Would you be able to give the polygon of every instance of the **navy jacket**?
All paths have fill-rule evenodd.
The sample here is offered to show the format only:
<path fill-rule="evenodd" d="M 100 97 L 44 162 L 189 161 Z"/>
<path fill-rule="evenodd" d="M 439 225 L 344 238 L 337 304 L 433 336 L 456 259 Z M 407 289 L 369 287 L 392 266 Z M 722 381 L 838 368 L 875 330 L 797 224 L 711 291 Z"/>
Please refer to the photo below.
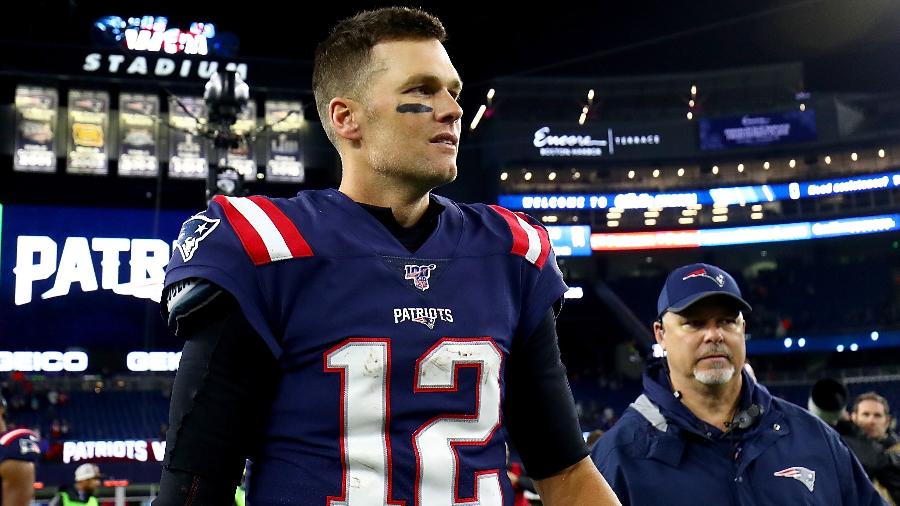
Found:
<path fill-rule="evenodd" d="M 644 392 L 625 412 L 616 425 L 599 439 L 592 450 L 592 458 L 624 505 L 669 506 L 717 506 L 734 505 L 751 506 L 822 505 L 834 506 L 885 505 L 858 462 L 834 430 L 806 411 L 773 396 L 744 373 L 739 412 L 756 404 L 763 412 L 754 418 L 746 429 L 734 429 L 726 434 L 695 417 L 673 394 L 664 361 L 656 361 L 648 366 L 643 382 Z"/>

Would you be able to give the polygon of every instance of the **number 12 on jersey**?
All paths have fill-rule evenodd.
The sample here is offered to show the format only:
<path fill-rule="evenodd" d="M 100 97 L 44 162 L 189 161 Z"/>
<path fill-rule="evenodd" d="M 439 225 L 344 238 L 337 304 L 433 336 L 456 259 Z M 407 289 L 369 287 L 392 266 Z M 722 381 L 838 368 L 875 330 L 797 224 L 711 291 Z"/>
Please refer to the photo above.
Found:
<path fill-rule="evenodd" d="M 443 338 L 416 360 L 414 393 L 424 395 L 435 392 L 458 392 L 457 372 L 461 367 L 475 368 L 477 372 L 475 413 L 463 414 L 441 414 L 424 423 L 413 433 L 412 441 L 417 463 L 415 486 L 415 506 L 450 505 L 502 506 L 502 495 L 498 469 L 475 472 L 476 486 L 474 498 L 460 500 L 455 472 L 459 469 L 455 445 L 485 445 L 500 425 L 500 375 L 502 353 L 490 338 Z M 383 338 L 349 338 L 324 354 L 325 371 L 341 374 L 341 454 L 343 470 L 342 496 L 329 496 L 327 506 L 370 506 L 401 505 L 405 502 L 392 499 L 391 448 L 389 437 L 391 341 Z"/>

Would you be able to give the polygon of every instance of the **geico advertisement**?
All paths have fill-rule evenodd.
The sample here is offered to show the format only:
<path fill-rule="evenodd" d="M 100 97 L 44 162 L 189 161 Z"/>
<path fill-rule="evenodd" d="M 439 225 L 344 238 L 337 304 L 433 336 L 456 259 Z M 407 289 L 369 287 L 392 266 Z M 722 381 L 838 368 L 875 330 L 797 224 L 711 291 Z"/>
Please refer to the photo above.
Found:
<path fill-rule="evenodd" d="M 0 342 L 18 344 L 12 348 L 30 348 L 39 343 L 44 349 L 77 345 L 87 347 L 94 344 L 141 345 L 158 345 L 154 338 L 166 333 L 157 311 L 166 267 L 182 222 L 193 213 L 186 211 L 164 211 L 157 213 L 151 210 L 5 205 L 0 208 L 0 335 Z"/>
<path fill-rule="evenodd" d="M 81 351 L 6 351 L 0 350 L 0 372 L 82 372 L 88 369 L 90 362 L 88 353 Z M 133 372 L 169 372 L 176 371 L 180 362 L 181 352 L 155 351 L 132 351 L 123 357 L 122 366 L 126 369 Z"/>

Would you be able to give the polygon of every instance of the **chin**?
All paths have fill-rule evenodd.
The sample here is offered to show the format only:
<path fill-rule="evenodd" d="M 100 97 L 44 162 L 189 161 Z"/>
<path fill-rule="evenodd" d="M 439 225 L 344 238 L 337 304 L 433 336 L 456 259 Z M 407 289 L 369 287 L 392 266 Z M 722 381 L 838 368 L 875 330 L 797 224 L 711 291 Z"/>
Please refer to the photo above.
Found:
<path fill-rule="evenodd" d="M 427 178 L 429 180 L 429 185 L 436 187 L 451 183 L 457 178 L 457 169 L 455 165 L 454 166 L 435 168 L 431 171 Z"/>
<path fill-rule="evenodd" d="M 694 378 L 701 383 L 707 385 L 722 385 L 728 383 L 733 377 L 736 370 L 734 366 L 729 364 L 729 366 L 724 368 L 704 369 L 695 368 L 693 372 Z"/>

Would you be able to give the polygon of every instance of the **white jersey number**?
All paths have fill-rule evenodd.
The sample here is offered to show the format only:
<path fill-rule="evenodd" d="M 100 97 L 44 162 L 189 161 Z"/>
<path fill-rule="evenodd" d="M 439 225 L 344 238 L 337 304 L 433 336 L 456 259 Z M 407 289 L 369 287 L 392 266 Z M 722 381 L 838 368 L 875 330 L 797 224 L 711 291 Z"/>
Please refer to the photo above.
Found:
<path fill-rule="evenodd" d="M 475 411 L 470 414 L 441 414 L 422 425 L 412 436 L 417 463 L 415 506 L 448 505 L 485 506 L 500 506 L 503 502 L 498 468 L 476 472 L 475 498 L 460 498 L 458 491 L 458 466 L 457 445 L 485 445 L 500 425 L 500 371 L 503 354 L 489 338 L 444 338 L 419 358 L 416 363 L 414 393 L 426 395 L 431 392 L 458 392 L 457 372 L 461 367 L 475 368 L 478 373 Z M 325 371 L 341 373 L 341 404 L 343 488 L 341 497 L 328 497 L 328 506 L 378 506 L 403 504 L 391 498 L 391 449 L 389 437 L 390 403 L 390 341 L 386 339 L 352 338 L 325 353 Z"/>

